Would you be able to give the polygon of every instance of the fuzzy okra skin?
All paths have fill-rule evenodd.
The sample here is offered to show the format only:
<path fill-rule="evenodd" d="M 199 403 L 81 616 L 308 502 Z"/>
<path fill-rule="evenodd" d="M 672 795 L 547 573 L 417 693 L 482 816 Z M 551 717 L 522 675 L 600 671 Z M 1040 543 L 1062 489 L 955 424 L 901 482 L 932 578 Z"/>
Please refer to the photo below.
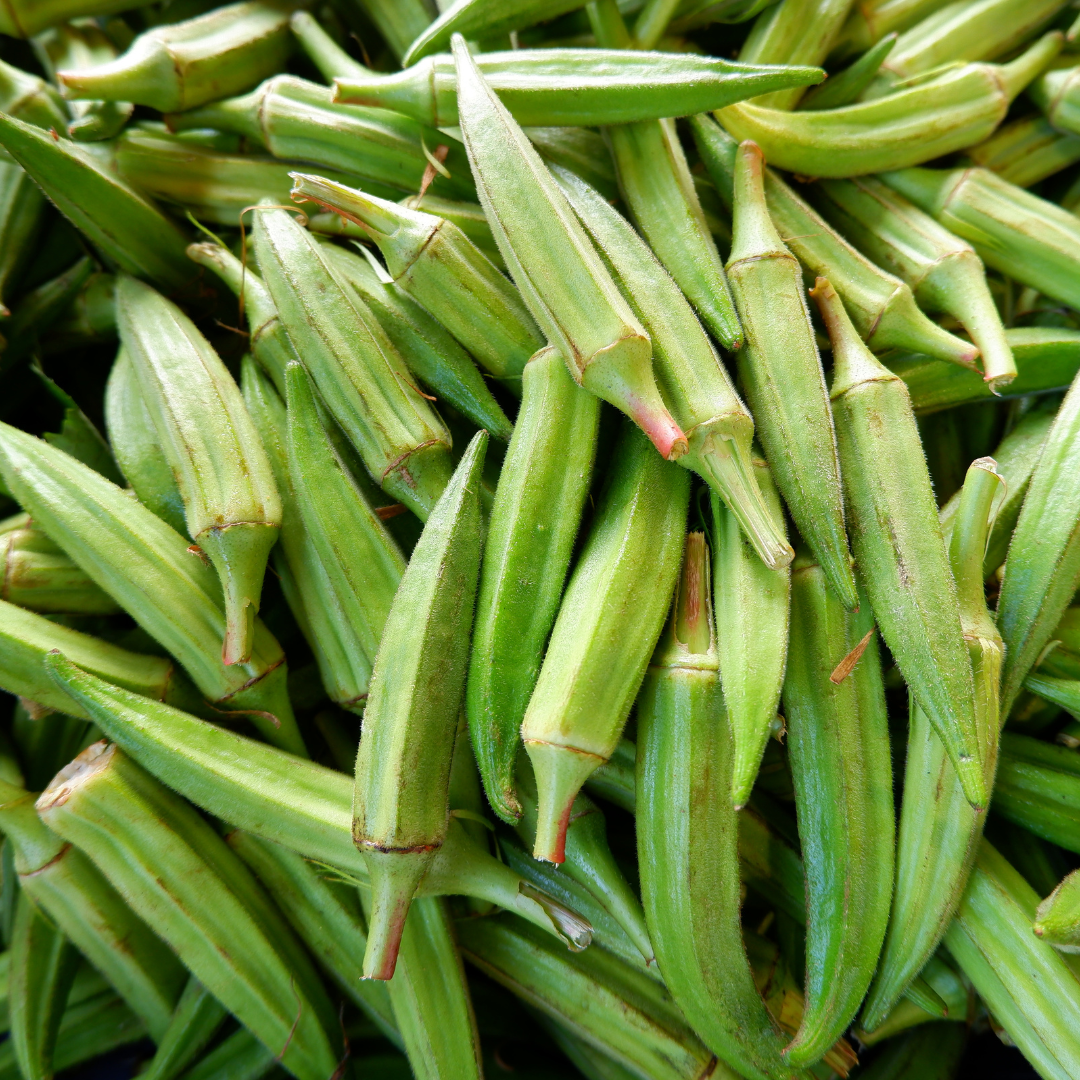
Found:
<path fill-rule="evenodd" d="M 792 570 L 791 636 L 783 696 L 807 884 L 806 1006 L 800 1028 L 784 1055 L 793 1065 L 809 1065 L 820 1059 L 852 1021 L 872 979 L 886 931 L 893 880 L 894 821 L 890 747 L 883 685 L 872 614 L 864 602 L 860 614 L 847 613 L 826 588 L 823 570 L 809 558 L 797 558 Z M 867 639 L 871 638 L 853 670 L 835 681 L 837 666 Z"/>
<path fill-rule="evenodd" d="M 181 310 L 149 286 L 125 275 L 118 280 L 116 297 L 119 331 L 167 460 L 176 478 L 183 498 L 188 535 L 210 559 L 221 581 L 227 624 L 221 660 L 228 666 L 249 660 L 254 644 L 254 629 L 269 552 L 277 540 L 281 524 L 281 504 L 270 464 L 235 381 L 209 343 Z"/>
<path fill-rule="evenodd" d="M 689 473 L 657 457 L 642 434 L 626 422 L 613 451 L 609 475 L 578 563 L 566 588 L 536 686 L 523 721 L 521 733 L 536 776 L 539 805 L 535 857 L 561 864 L 567 823 L 575 797 L 588 775 L 613 754 L 661 629 L 677 574 L 689 496 Z"/>
<path fill-rule="evenodd" d="M 484 531 L 478 487 L 488 439 L 484 431 L 473 438 L 414 550 L 387 617 L 378 648 L 356 764 L 353 835 L 372 877 L 373 904 L 363 972 L 366 978 L 391 979 L 402 929 L 413 896 L 445 839 L 449 825 L 448 793 L 451 761 L 465 679 Z"/>
<path fill-rule="evenodd" d="M 908 393 L 902 381 L 882 365 L 858 338 L 838 296 L 826 279 L 819 279 L 813 291 L 833 343 L 834 371 L 831 391 L 854 548 L 867 594 L 884 638 L 914 695 L 943 741 L 971 805 L 985 808 L 990 788 L 984 744 L 974 706 L 974 684 L 961 621 L 960 605 L 937 515 L 935 500 Z"/>
<path fill-rule="evenodd" d="M 1080 761 L 1075 751 L 1026 736 L 1005 732 L 1002 736 L 998 785 L 995 791 L 995 813 L 1062 848 L 1075 851 L 1080 846 Z"/>
<path fill-rule="evenodd" d="M 652 346 L 648 335 L 619 292 L 566 199 L 523 131 L 485 82 L 463 39 L 454 37 L 461 128 L 480 197 L 503 256 L 529 310 L 552 345 L 558 349 L 578 384 L 627 414 L 644 430 L 663 457 L 674 460 L 687 452 L 686 439 L 661 399 L 652 370 Z"/>
<path fill-rule="evenodd" d="M 1033 925 L 1034 933 L 1044 941 L 1066 952 L 1080 951 L 1080 871 L 1072 871 L 1039 905 Z"/>
<path fill-rule="evenodd" d="M 537 353 L 524 369 L 522 402 L 495 493 L 482 561 L 466 694 L 466 710 L 475 757 L 491 807 L 506 823 L 515 825 L 522 811 L 515 790 L 515 768 L 522 721 L 538 677 L 548 636 L 555 621 L 592 473 L 600 418 L 600 400 L 575 384 L 558 352 L 549 346 Z"/>
<path fill-rule="evenodd" d="M 1037 115 L 1022 118 L 1004 125 L 988 139 L 967 151 L 967 156 L 973 164 L 986 168 L 1022 188 L 1030 187 L 1070 166 L 1080 159 L 1080 134 L 1062 132 L 1053 127 L 1045 117 Z"/>
<path fill-rule="evenodd" d="M 677 1004 L 712 1051 L 745 1076 L 778 1080 L 795 1075 L 782 1059 L 783 1037 L 757 992 L 743 942 L 740 915 L 737 818 L 730 797 L 733 740 L 721 693 L 709 583 L 711 567 L 703 533 L 686 536 L 682 570 L 669 625 L 652 659 L 638 705 L 637 828 L 642 896 L 660 971 Z"/>
<path fill-rule="evenodd" d="M 756 422 L 757 433 L 772 467 L 773 477 L 790 510 L 797 527 L 819 559 L 836 594 L 848 609 L 858 606 L 847 541 L 837 445 L 824 375 L 804 294 L 801 269 L 780 237 L 766 207 L 763 180 L 764 165 L 760 150 L 752 142 L 740 145 L 735 169 L 733 243 L 727 271 L 746 335 L 737 357 L 739 375 Z"/>
<path fill-rule="evenodd" d="M 45 217 L 47 200 L 40 188 L 20 166 L 5 161 L 0 163 L 0 316 L 7 317 L 12 313 L 3 300 L 32 254 L 34 243 Z"/>

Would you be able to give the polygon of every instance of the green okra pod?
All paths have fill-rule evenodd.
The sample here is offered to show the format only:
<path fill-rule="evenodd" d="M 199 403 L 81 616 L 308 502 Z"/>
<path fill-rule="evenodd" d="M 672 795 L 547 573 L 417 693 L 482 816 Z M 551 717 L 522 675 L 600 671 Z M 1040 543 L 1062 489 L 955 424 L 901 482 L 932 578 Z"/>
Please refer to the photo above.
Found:
<path fill-rule="evenodd" d="M 778 1078 L 795 1075 L 782 1059 L 783 1038 L 757 992 L 746 955 L 740 920 L 737 817 L 730 798 L 734 745 L 717 674 L 718 660 L 710 599 L 710 563 L 703 533 L 691 533 L 686 539 L 683 566 L 669 625 L 654 655 L 638 705 L 637 828 L 642 895 L 660 970 L 675 1000 L 710 1049 L 744 1076 Z"/>
<path fill-rule="evenodd" d="M 1080 984 L 1074 968 L 1052 946 L 1039 940 L 1031 928 L 1039 900 L 1034 890 L 1008 862 L 984 839 L 965 896 L 944 940 L 951 954 L 999 1024 L 1042 1076 L 1066 1077 L 1080 1069 Z"/>
<path fill-rule="evenodd" d="M 899 348 L 927 354 L 957 363 L 972 364 L 977 352 L 974 346 L 947 333 L 925 316 L 916 304 L 909 285 L 881 269 L 853 247 L 771 169 L 765 169 L 765 189 L 768 212 L 790 251 L 797 257 L 806 276 L 827 276 L 839 293 L 861 337 L 876 351 Z M 696 145 L 725 205 L 730 209 L 733 199 L 734 175 L 738 144 L 710 117 L 701 115 L 690 118 Z"/>
<path fill-rule="evenodd" d="M 1024 688 L 1045 700 L 1056 704 L 1073 716 L 1080 711 L 1080 681 L 1047 675 L 1037 672 L 1025 678 Z M 1054 668 L 1054 662 L 1051 656 L 1050 668 Z"/>
<path fill-rule="evenodd" d="M 1028 116 L 1004 125 L 988 139 L 966 151 L 968 158 L 976 165 L 986 168 L 1002 177 L 1006 181 L 1023 188 L 1029 187 L 1057 173 L 1080 160 L 1080 135 L 1059 132 L 1042 116 Z"/>
<path fill-rule="evenodd" d="M 113 61 L 88 68 L 60 70 L 57 76 L 67 99 L 128 101 L 167 112 L 181 111 L 242 91 L 283 66 L 293 42 L 289 30 L 289 3 L 278 0 L 243 0 L 190 19 L 150 29 L 137 37 L 126 52 Z"/>
<path fill-rule="evenodd" d="M 123 275 L 117 285 L 117 311 L 121 341 L 133 368 L 166 458 L 181 490 L 188 534 L 212 562 L 222 585 L 227 625 L 221 658 L 226 666 L 248 661 L 254 646 L 254 628 L 269 551 L 277 540 L 281 523 L 281 504 L 270 464 L 237 385 L 211 345 L 178 307 L 144 283 Z"/>
<path fill-rule="evenodd" d="M 408 380 L 403 360 L 363 301 L 335 273 L 321 251 L 319 243 L 284 210 L 265 208 L 255 214 L 255 250 L 262 276 L 286 333 L 332 414 L 362 458 L 374 481 L 426 520 L 451 476 L 450 436 L 439 417 Z"/>
<path fill-rule="evenodd" d="M 735 104 L 718 111 L 717 118 L 736 139 L 757 141 L 771 164 L 804 176 L 845 177 L 912 166 L 978 143 L 991 134 L 1004 118 L 1012 101 L 1061 49 L 1062 35 L 1051 33 L 1009 64 L 971 63 L 946 69 L 886 96 L 833 109 L 789 112 L 761 107 L 752 102 Z"/>
<path fill-rule="evenodd" d="M 521 733 L 535 773 L 538 795 L 538 821 L 534 856 L 561 864 L 565 833 L 572 804 L 585 779 L 614 752 L 661 628 L 676 579 L 689 496 L 689 475 L 652 454 L 646 439 L 626 423 L 612 453 L 612 467 L 581 554 L 565 592 L 538 679 L 522 723 Z"/>
<path fill-rule="evenodd" d="M 524 129 L 530 140 L 544 159 L 550 165 L 559 165 L 579 176 L 609 199 L 614 200 L 619 197 L 614 166 L 608 148 L 599 132 L 581 127 L 529 127 Z"/>
<path fill-rule="evenodd" d="M 858 605 L 846 535 L 837 445 L 824 376 L 804 294 L 801 270 L 772 223 L 765 201 L 762 153 L 753 143 L 742 144 L 735 167 L 733 244 L 727 267 L 745 333 L 745 341 L 737 356 L 739 376 L 755 419 L 758 437 L 770 462 L 773 477 L 799 529 L 821 561 L 834 591 L 848 609 Z"/>
<path fill-rule="evenodd" d="M 523 399 L 495 493 L 481 567 L 466 694 L 466 709 L 473 749 L 490 805 L 502 820 L 515 824 L 522 811 L 515 792 L 515 766 L 522 722 L 541 667 L 548 636 L 556 618 L 592 473 L 600 415 L 600 400 L 575 384 L 558 352 L 550 346 L 537 353 L 522 372 Z"/>
<path fill-rule="evenodd" d="M 299 45 L 327 82 L 339 77 L 355 76 L 363 77 L 369 73 L 369 69 L 346 53 L 311 14 L 304 10 L 294 11 L 290 19 L 290 28 Z"/>
<path fill-rule="evenodd" d="M 387 617 L 378 648 L 357 759 L 353 835 L 372 877 L 373 902 L 364 977 L 383 979 L 392 978 L 401 932 L 413 895 L 445 839 L 449 823 L 448 790 L 451 758 L 466 674 L 482 543 L 482 524 L 479 483 L 488 437 L 482 431 L 473 439 L 414 550 Z"/>
<path fill-rule="evenodd" d="M 1035 935 L 1064 952 L 1075 952 L 1080 946 L 1080 871 L 1073 871 L 1061 881 L 1054 891 L 1039 904 L 1033 925 Z"/>
<path fill-rule="evenodd" d="M 893 877 L 894 820 L 889 736 L 882 678 L 871 610 L 864 602 L 860 614 L 848 614 L 827 589 L 822 569 L 805 556 L 792 566 L 791 636 L 783 696 L 807 886 L 806 1007 L 798 1032 L 784 1054 L 793 1065 L 809 1065 L 820 1059 L 852 1021 L 873 976 L 885 936 Z M 849 673 L 838 676 L 837 667 L 865 642 L 865 650 Z"/>
<path fill-rule="evenodd" d="M 707 56 L 622 49 L 545 48 L 481 53 L 475 58 L 479 71 L 518 123 L 525 127 L 592 126 L 636 122 L 708 111 L 757 94 L 820 82 L 822 74 L 819 68 L 776 63 L 751 64 Z M 388 74 L 369 72 L 335 78 L 335 101 L 395 110 L 433 127 L 455 126 L 459 122 L 456 76 L 451 55 L 429 56 L 405 71 Z"/>
<path fill-rule="evenodd" d="M 689 449 L 678 461 L 700 475 L 724 499 L 761 558 L 771 569 L 786 565 L 794 555 L 783 534 L 782 513 L 764 499 L 756 482 L 751 453 L 754 422 L 737 394 L 710 339 L 683 294 L 629 223 L 586 183 L 567 171 L 555 168 L 556 178 L 633 310 L 653 340 L 654 366 L 661 393 L 687 438 Z"/>
<path fill-rule="evenodd" d="M 960 606 L 937 515 L 935 500 L 906 386 L 868 351 L 856 334 L 840 300 L 826 279 L 819 279 L 813 291 L 833 343 L 834 370 L 831 393 L 843 471 L 846 503 L 851 517 L 853 546 L 867 593 L 883 637 L 915 697 L 943 741 L 969 801 L 974 807 L 986 807 L 990 784 L 974 701 L 974 684 L 960 616 Z"/>
<path fill-rule="evenodd" d="M 1004 732 L 1001 741 L 1001 752 L 994 806 L 997 814 L 1052 843 L 1073 851 L 1080 847 L 1080 765 L 1077 754 L 1063 746 L 1057 746 L 1026 736 Z"/>
<path fill-rule="evenodd" d="M 528 308 L 553 346 L 561 353 L 577 383 L 626 413 L 645 431 L 663 457 L 675 460 L 687 451 L 686 439 L 663 403 L 653 375 L 650 338 L 625 302 L 560 190 L 526 136 L 483 79 L 462 38 L 454 40 L 461 128 L 481 200 L 504 258 Z"/>
<path fill-rule="evenodd" d="M 221 652 L 226 626 L 215 573 L 190 552 L 188 543 L 153 513 L 103 477 L 65 453 L 6 424 L 0 430 L 0 468 L 8 488 L 66 553 L 180 663 L 204 696 L 217 710 L 248 712 L 265 737 L 298 753 L 305 753 L 285 687 L 287 668 L 280 645 L 260 621 L 255 622 L 255 648 L 249 661 L 226 667 Z"/>
<path fill-rule="evenodd" d="M 815 202 L 826 217 L 880 266 L 896 274 L 911 287 L 918 302 L 927 309 L 944 312 L 956 318 L 979 348 L 984 378 L 995 392 L 1016 377 L 1016 365 L 1004 333 L 1004 327 L 986 280 L 983 264 L 971 246 L 953 235 L 923 211 L 873 176 L 850 180 L 824 180 L 816 186 L 820 196 Z"/>
<path fill-rule="evenodd" d="M 904 1077 L 919 1077 L 925 1080 L 954 1080 L 967 1042 L 968 1032 L 961 1024 L 929 1024 L 893 1043 L 876 1058 L 868 1068 L 859 1073 L 869 1080 L 900 1080 Z"/>
<path fill-rule="evenodd" d="M 46 198 L 32 178 L 19 166 L 11 162 L 0 161 L 0 317 L 7 317 L 12 313 L 4 300 L 31 256 L 35 241 L 45 216 Z"/>
<path fill-rule="evenodd" d="M 212 828 L 190 807 L 115 748 L 102 742 L 93 745 L 59 773 L 37 802 L 44 823 L 84 851 L 131 906 L 167 941 L 194 975 L 272 1052 L 277 1052 L 288 1069 L 303 1080 L 331 1075 L 340 1057 L 330 1034 L 336 1027 L 331 1006 L 311 963 L 284 921 L 246 869 Z"/>
<path fill-rule="evenodd" d="M 189 976 L 167 1026 L 158 1041 L 157 1050 L 141 1074 L 148 1080 L 173 1080 L 183 1074 L 198 1059 L 217 1033 L 228 1016 L 228 1012 L 206 988 L 193 976 Z"/>
<path fill-rule="evenodd" d="M 804 109 L 821 109 L 834 108 L 853 103 L 860 98 L 864 90 L 872 83 L 883 63 L 896 43 L 897 36 L 895 32 L 885 35 L 847 68 L 837 74 L 830 76 L 826 83 L 812 89 L 801 99 L 800 106 Z"/>
<path fill-rule="evenodd" d="M 379 247 L 393 281 L 434 315 L 489 373 L 514 385 L 530 356 L 544 343 L 520 295 L 482 252 L 451 221 L 310 175 L 295 173 L 293 194 L 317 203 L 362 226 Z"/>
<path fill-rule="evenodd" d="M 878 971 L 860 1019 L 864 1029 L 874 1031 L 936 950 L 959 903 L 979 847 L 986 814 L 971 808 L 944 745 L 921 708 L 913 699 L 910 712 L 908 746 L 897 848 L 897 870 L 890 922 Z M 961 624 L 971 661 L 975 688 L 975 713 L 982 740 L 989 787 L 995 768 L 999 713 L 999 689 L 1003 652 L 1001 638 L 986 605 L 984 589 L 984 560 L 995 499 L 1004 483 L 992 459 L 982 458 L 970 465 L 951 524 L 949 543 L 950 560 L 960 601 Z"/>

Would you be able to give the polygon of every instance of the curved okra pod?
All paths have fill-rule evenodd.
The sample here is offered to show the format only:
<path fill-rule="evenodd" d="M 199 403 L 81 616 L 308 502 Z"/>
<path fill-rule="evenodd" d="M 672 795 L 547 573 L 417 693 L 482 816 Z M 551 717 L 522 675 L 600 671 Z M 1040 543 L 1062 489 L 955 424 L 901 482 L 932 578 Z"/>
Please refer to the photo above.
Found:
<path fill-rule="evenodd" d="M 515 791 L 515 768 L 522 722 L 540 670 L 548 637 L 556 618 L 592 473 L 600 416 L 600 400 L 575 384 L 558 352 L 549 346 L 536 354 L 522 372 L 523 399 L 495 493 L 482 560 L 466 694 L 466 709 L 473 749 L 490 805 L 501 819 L 514 825 L 522 812 Z"/>
<path fill-rule="evenodd" d="M 478 485 L 488 438 L 483 431 L 473 438 L 414 550 L 387 617 L 378 648 L 356 764 L 353 835 L 371 874 L 373 897 L 370 931 L 364 962 L 365 978 L 391 979 L 402 929 L 414 893 L 428 871 L 449 827 L 448 785 L 457 720 L 464 689 L 482 543 L 482 519 Z"/>
<path fill-rule="evenodd" d="M 1080 757 L 1072 750 L 1006 731 L 1002 736 L 1000 763 L 994 805 L 997 814 L 1054 844 L 1075 851 L 1080 847 Z"/>
<path fill-rule="evenodd" d="M 912 166 L 978 143 L 990 135 L 1003 120 L 1011 102 L 1061 49 L 1062 35 L 1050 34 L 1009 64 L 972 63 L 950 68 L 883 97 L 834 109 L 793 112 L 763 108 L 749 101 L 718 110 L 717 118 L 736 139 L 757 141 L 771 164 L 805 176 L 846 177 Z"/>
<path fill-rule="evenodd" d="M 194 976 L 190 976 L 169 1020 L 168 1026 L 158 1040 L 157 1050 L 141 1074 L 148 1080 L 173 1080 L 183 1074 L 201 1056 L 228 1016 L 228 1012 Z"/>
<path fill-rule="evenodd" d="M 974 708 L 974 686 L 961 621 L 959 600 L 937 516 L 936 505 L 908 393 L 901 380 L 882 366 L 857 337 L 840 300 L 826 279 L 819 279 L 813 291 L 833 343 L 834 372 L 831 392 L 855 553 L 876 620 L 902 674 L 945 745 L 970 804 L 985 808 L 989 791 L 983 740 Z"/>
<path fill-rule="evenodd" d="M 967 157 L 976 165 L 986 168 L 1002 177 L 1006 181 L 1023 188 L 1029 187 L 1048 177 L 1057 173 L 1080 160 L 1080 134 L 1064 133 L 1052 126 L 1044 117 L 1036 115 L 1019 119 L 1003 126 L 988 139 L 967 151 Z"/>
<path fill-rule="evenodd" d="M 254 644 L 254 628 L 269 551 L 278 539 L 281 522 L 281 505 L 270 464 L 235 381 L 209 343 L 179 308 L 149 286 L 124 275 L 117 284 L 117 313 L 121 341 L 135 372 L 163 451 L 180 488 L 188 534 L 213 564 L 222 585 L 227 625 L 221 660 L 228 666 L 249 660 Z"/>
<path fill-rule="evenodd" d="M 858 605 L 846 534 L 837 445 L 824 376 L 804 294 L 801 270 L 777 232 L 764 201 L 762 154 L 755 145 L 746 142 L 740 147 L 735 168 L 733 243 L 727 268 L 746 336 L 737 358 L 738 369 L 776 485 L 784 498 L 801 533 L 818 556 L 834 591 L 848 609 Z"/>
<path fill-rule="evenodd" d="M 59 128 L 65 132 L 70 116 L 66 105 L 53 86 L 41 78 L 0 60 L 0 112 L 46 130 Z"/>
<path fill-rule="evenodd" d="M 1039 904 L 1033 925 L 1034 933 L 1044 941 L 1066 952 L 1075 952 L 1080 944 L 1080 871 L 1073 871 L 1061 881 L 1054 891 Z"/>
<path fill-rule="evenodd" d="M 944 745 L 921 708 L 911 700 L 908 746 L 897 848 L 897 874 L 888 931 L 875 981 L 868 995 L 860 1023 L 868 1031 L 876 1029 L 936 949 L 961 899 L 980 841 L 986 814 L 970 808 Z M 985 603 L 983 559 L 989 535 L 993 504 L 1003 482 L 992 459 L 979 459 L 970 466 L 951 525 L 949 555 L 960 601 L 960 615 L 975 683 L 975 709 L 989 789 L 995 770 L 1000 722 L 998 697 L 1003 653 L 1001 639 Z"/>
<path fill-rule="evenodd" d="M 646 432 L 663 457 L 673 460 L 687 452 L 686 440 L 661 399 L 652 371 L 650 338 L 620 294 L 566 200 L 531 143 L 483 79 L 463 40 L 454 38 L 461 126 L 480 197 L 504 258 L 528 308 L 579 384 L 627 414 Z"/>
<path fill-rule="evenodd" d="M 767 739 L 776 721 L 786 662 L 789 626 L 790 568 L 770 569 L 754 556 L 733 515 L 713 494 L 712 503 L 714 532 L 713 589 L 719 671 L 733 744 L 731 799 L 736 810 L 744 808 L 757 776 Z M 766 463 L 755 461 L 758 484 L 780 521 L 783 511 Z"/>
<path fill-rule="evenodd" d="M 655 374 L 662 394 L 687 438 L 690 449 L 678 462 L 702 476 L 730 508 L 763 562 L 773 568 L 785 565 L 794 555 L 783 533 L 782 511 L 766 502 L 757 484 L 752 459 L 753 420 L 737 394 L 716 351 L 685 297 L 634 229 L 601 195 L 573 174 L 556 167 L 555 176 L 630 305 L 653 341 Z"/>
<path fill-rule="evenodd" d="M 212 706 L 223 712 L 246 712 L 266 738 L 299 754 L 305 753 L 285 686 L 287 667 L 280 645 L 260 621 L 255 621 L 255 649 L 247 662 L 226 667 L 220 656 L 226 625 L 215 574 L 189 551 L 188 543 L 158 517 L 93 470 L 58 449 L 5 424 L 0 427 L 0 470 L 10 491 L 30 514 L 85 572 L 177 660 Z"/>
<path fill-rule="evenodd" d="M 860 1027 L 855 1029 L 856 1038 L 866 1047 L 870 1047 L 910 1028 L 935 1020 L 946 1019 L 963 1023 L 968 1020 L 974 1003 L 969 994 L 969 986 L 953 967 L 942 959 L 945 949 L 940 949 L 928 961 L 909 990 L 921 983 L 924 990 L 921 1006 L 910 996 L 906 996 L 893 1007 L 878 1026 L 871 1032 Z"/>
<path fill-rule="evenodd" d="M 984 378 L 994 391 L 1008 384 L 1016 375 L 1016 365 L 1006 339 L 1001 319 L 987 284 L 983 264 L 971 246 L 950 233 L 916 206 L 875 178 L 865 177 L 852 180 L 825 180 L 816 185 L 821 197 L 815 200 L 822 213 L 875 262 L 907 282 L 923 307 L 953 315 L 970 335 L 981 353 Z"/>
<path fill-rule="evenodd" d="M 793 564 L 791 634 L 783 697 L 807 885 L 806 1006 L 800 1028 L 784 1055 L 795 1065 L 809 1065 L 820 1059 L 852 1021 L 873 976 L 885 935 L 893 880 L 894 819 L 888 722 L 872 614 L 865 603 L 860 614 L 847 613 L 826 588 L 823 570 L 804 556 Z M 837 678 L 837 666 L 867 642 L 852 671 Z"/>
<path fill-rule="evenodd" d="M 89 68 L 61 70 L 57 74 L 66 98 L 78 100 L 97 99 L 132 102 L 167 112 L 179 111 L 240 92 L 283 66 L 293 43 L 289 29 L 289 4 L 278 0 L 244 0 L 187 20 L 153 28 L 136 37 L 126 52 L 112 61 Z"/>
<path fill-rule="evenodd" d="M 598 126 L 659 119 L 708 111 L 756 95 L 820 82 L 820 68 L 779 64 L 752 64 L 708 56 L 623 49 L 542 48 L 484 52 L 475 57 L 479 71 L 517 122 L 524 127 Z M 459 124 L 455 65 L 449 53 L 428 57 L 404 71 L 387 74 L 372 71 L 335 77 L 334 101 L 394 110 L 438 129 Z"/>
<path fill-rule="evenodd" d="M 655 456 L 645 437 L 626 423 L 613 451 L 611 470 L 580 557 L 565 592 L 538 679 L 520 731 L 535 772 L 538 795 L 538 821 L 534 856 L 561 864 L 565 834 L 573 802 L 585 779 L 614 752 L 662 626 L 677 575 L 689 497 L 689 474 Z"/>
<path fill-rule="evenodd" d="M 730 797 L 733 743 L 720 689 L 716 640 L 711 617 L 709 557 L 703 533 L 691 533 L 686 539 L 682 572 L 668 629 L 654 654 L 638 705 L 637 830 L 643 903 L 661 974 L 680 1008 L 711 1050 L 742 1074 L 756 1078 L 786 1078 L 795 1075 L 782 1059 L 783 1038 L 756 990 L 742 937 L 738 861 L 738 825 Z"/>
<path fill-rule="evenodd" d="M 254 236 L 259 268 L 285 331 L 333 416 L 360 455 L 376 483 L 415 512 L 422 520 L 427 518 L 451 476 L 450 437 L 441 420 L 407 378 L 403 360 L 362 300 L 335 274 L 316 240 L 283 209 L 261 208 L 256 214 Z"/>

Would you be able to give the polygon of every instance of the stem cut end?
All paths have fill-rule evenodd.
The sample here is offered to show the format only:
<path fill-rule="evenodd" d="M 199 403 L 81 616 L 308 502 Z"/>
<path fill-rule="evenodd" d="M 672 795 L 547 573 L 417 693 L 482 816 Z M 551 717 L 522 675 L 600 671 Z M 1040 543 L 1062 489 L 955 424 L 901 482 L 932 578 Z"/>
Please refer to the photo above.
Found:
<path fill-rule="evenodd" d="M 435 858 L 435 848 L 428 848 L 417 851 L 385 851 L 370 847 L 360 847 L 371 878 L 372 900 L 362 978 L 383 981 L 391 979 L 394 973 L 405 921 L 417 889 Z"/>
<path fill-rule="evenodd" d="M 566 832 L 574 801 L 585 781 L 605 760 L 598 755 L 563 745 L 539 741 L 525 741 L 525 747 L 535 773 L 538 799 L 537 824 L 533 856 L 537 859 L 557 864 L 565 861 Z"/>

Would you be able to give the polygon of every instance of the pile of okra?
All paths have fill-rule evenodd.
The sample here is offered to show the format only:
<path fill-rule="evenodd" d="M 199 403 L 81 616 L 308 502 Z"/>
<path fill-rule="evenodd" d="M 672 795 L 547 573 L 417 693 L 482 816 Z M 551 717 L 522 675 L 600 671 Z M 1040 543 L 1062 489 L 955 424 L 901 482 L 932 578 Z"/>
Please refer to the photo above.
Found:
<path fill-rule="evenodd" d="M 995 1036 L 1047 1080 L 1080 1080 L 1080 21 L 1075 0 L 249 0 L 2 0 L 0 16 L 0 682 L 8 700 L 0 726 L 0 1080 L 37 1080 L 121 1055 L 143 1080 L 498 1080 L 832 1080 L 951 1080 Z"/>

